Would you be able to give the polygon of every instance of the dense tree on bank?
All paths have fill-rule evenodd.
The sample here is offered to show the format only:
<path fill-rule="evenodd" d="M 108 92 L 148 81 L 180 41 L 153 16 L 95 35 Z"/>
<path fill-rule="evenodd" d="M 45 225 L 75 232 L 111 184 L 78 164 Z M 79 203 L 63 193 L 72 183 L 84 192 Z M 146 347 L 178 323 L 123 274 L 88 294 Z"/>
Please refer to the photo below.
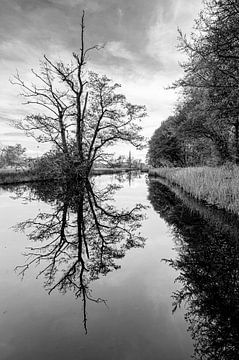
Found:
<path fill-rule="evenodd" d="M 68 173 L 72 169 L 83 176 L 87 177 L 95 161 L 106 161 L 108 156 L 106 148 L 113 145 L 119 141 L 124 141 L 138 148 L 142 146 L 143 137 L 139 133 L 141 129 L 139 122 L 146 114 L 146 110 L 144 106 L 133 105 L 127 101 L 126 97 L 118 92 L 120 85 L 111 81 L 106 76 L 102 76 L 88 70 L 86 66 L 88 54 L 94 50 L 99 50 L 98 45 L 86 49 L 84 34 L 85 29 L 83 12 L 81 24 L 81 48 L 79 54 L 73 53 L 71 64 L 65 64 L 61 61 L 55 62 L 44 56 L 44 60 L 41 64 L 41 69 L 39 73 L 32 70 L 36 83 L 28 84 L 17 74 L 13 82 L 21 86 L 23 96 L 28 104 L 33 104 L 45 112 L 30 114 L 16 125 L 39 142 L 50 142 L 59 156 L 61 169 Z"/>
<path fill-rule="evenodd" d="M 202 165 L 200 164 L 209 165 L 216 164 L 219 160 L 218 153 L 211 139 L 198 134 L 196 128 L 194 128 L 194 135 L 192 132 L 192 127 L 187 129 L 188 123 L 185 125 L 182 113 L 166 119 L 154 133 L 149 142 L 149 147 L 147 156 L 149 165 L 154 167 L 169 166 L 178 166 L 180 167 L 185 166 Z"/>
<path fill-rule="evenodd" d="M 174 87 L 182 90 L 181 98 L 175 112 L 174 116 L 177 120 L 174 124 L 174 138 L 173 143 L 168 133 L 163 137 L 164 124 L 157 130 L 150 141 L 149 150 L 149 163 L 158 167 L 168 151 L 168 142 L 171 146 L 170 154 L 173 154 L 173 146 L 177 155 L 184 152 L 184 164 L 188 165 L 209 164 L 221 164 L 231 160 L 239 164 L 239 120 L 238 116 L 239 94 L 239 3 L 235 0 L 205 0 L 203 9 L 195 23 L 194 32 L 189 39 L 179 30 L 179 49 L 185 54 L 187 59 L 182 65 L 184 72 L 183 78 L 175 82 Z M 177 166 L 182 166 L 182 160 L 180 155 L 180 160 L 176 161 Z M 171 158 L 171 165 L 175 165 L 175 161 Z"/>
<path fill-rule="evenodd" d="M 178 136 L 176 126 L 175 117 L 170 117 L 165 121 L 164 121 L 158 129 L 154 133 L 149 142 L 148 159 L 149 164 L 155 167 L 166 166 L 182 166 L 184 163 L 184 157 L 182 145 Z"/>
<path fill-rule="evenodd" d="M 222 161 L 233 160 L 237 163 L 239 162 L 239 132 L 238 111 L 239 69 L 238 65 L 239 57 L 239 29 L 238 25 L 239 17 L 239 3 L 235 0 L 210 0 L 204 2 L 204 8 L 199 17 L 195 23 L 195 29 L 194 33 L 189 40 L 180 31 L 180 50 L 186 54 L 187 60 L 182 66 L 185 72 L 184 77 L 175 83 L 175 86 L 183 89 L 183 102 L 187 109 L 189 104 L 194 104 L 192 105 L 187 117 L 188 122 L 187 127 L 192 129 L 192 133 L 195 133 L 195 126 L 200 133 L 206 138 L 210 138 L 213 142 L 219 153 Z"/>

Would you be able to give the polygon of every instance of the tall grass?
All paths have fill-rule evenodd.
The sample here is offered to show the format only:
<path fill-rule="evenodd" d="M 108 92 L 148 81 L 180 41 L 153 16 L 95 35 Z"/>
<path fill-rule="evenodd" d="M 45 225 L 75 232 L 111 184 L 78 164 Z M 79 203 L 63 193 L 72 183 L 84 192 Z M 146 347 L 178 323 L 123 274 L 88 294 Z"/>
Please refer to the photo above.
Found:
<path fill-rule="evenodd" d="M 167 179 L 172 183 L 179 185 L 184 191 L 198 199 L 207 202 L 207 203 L 233 212 L 239 214 L 239 167 L 234 165 L 229 166 L 215 167 L 206 167 L 172 168 L 167 168 L 151 169 L 148 175 L 155 176 L 159 176 Z"/>

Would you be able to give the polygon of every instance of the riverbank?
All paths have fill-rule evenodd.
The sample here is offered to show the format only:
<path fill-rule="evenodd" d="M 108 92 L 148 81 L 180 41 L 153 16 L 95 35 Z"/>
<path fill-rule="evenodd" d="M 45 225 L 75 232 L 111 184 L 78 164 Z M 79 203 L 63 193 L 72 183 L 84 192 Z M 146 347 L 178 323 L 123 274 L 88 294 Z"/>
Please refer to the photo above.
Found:
<path fill-rule="evenodd" d="M 0 169 L 0 183 L 1 185 L 5 185 L 19 183 L 30 182 L 39 180 L 39 178 L 37 175 L 33 174 L 31 170 L 23 169 L 25 170 L 19 169 Z"/>
<path fill-rule="evenodd" d="M 132 171 L 134 171 L 134 169 L 126 168 L 95 168 L 93 169 L 92 169 L 90 174 L 93 175 L 103 175 L 114 174 L 127 172 Z"/>
<path fill-rule="evenodd" d="M 229 212 L 224 209 L 218 209 L 213 206 L 209 206 L 194 197 L 189 195 L 180 187 L 169 182 L 168 180 L 161 177 L 150 177 L 149 183 L 151 187 L 156 186 L 156 187 L 160 186 L 160 190 L 164 194 L 170 198 L 170 203 L 172 207 L 177 207 L 176 202 L 178 201 L 182 203 L 185 207 L 189 209 L 192 214 L 196 214 L 198 215 L 207 222 L 214 226 L 219 232 L 231 237 L 231 238 L 238 239 L 239 237 L 239 217 L 235 213 Z M 174 199 L 167 194 L 171 193 Z M 161 195 L 159 195 L 161 200 Z M 177 211 L 177 209 L 174 210 Z"/>
<path fill-rule="evenodd" d="M 13 169 L 0 169 L 0 185 L 6 185 L 10 184 L 21 183 L 37 181 L 45 181 L 48 179 L 42 178 L 38 175 L 34 174 L 31 170 Z M 142 170 L 137 170 L 130 168 L 96 168 L 91 171 L 91 175 L 95 176 L 100 175 L 123 173 L 131 171 L 140 171 Z"/>
<path fill-rule="evenodd" d="M 239 166 L 234 166 L 211 167 L 199 167 L 177 168 L 166 168 L 150 169 L 149 176 L 154 176 L 166 179 L 171 183 L 179 186 L 187 193 L 199 200 L 205 202 L 210 205 L 225 209 L 234 213 L 239 214 Z"/>

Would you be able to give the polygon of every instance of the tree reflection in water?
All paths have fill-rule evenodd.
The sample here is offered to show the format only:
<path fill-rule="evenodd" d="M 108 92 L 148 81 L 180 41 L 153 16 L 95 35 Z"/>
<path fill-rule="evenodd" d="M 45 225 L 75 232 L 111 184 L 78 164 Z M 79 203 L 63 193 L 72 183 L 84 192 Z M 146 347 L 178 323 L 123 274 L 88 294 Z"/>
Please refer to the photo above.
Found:
<path fill-rule="evenodd" d="M 27 200 L 34 199 L 42 200 L 51 205 L 51 212 L 45 213 L 41 212 L 34 218 L 17 224 L 16 229 L 25 232 L 34 245 L 27 249 L 25 264 L 16 268 L 22 276 L 34 263 L 40 265 L 39 275 L 45 275 L 45 286 L 49 293 L 57 288 L 64 293 L 69 289 L 73 291 L 76 297 L 81 297 L 83 304 L 84 327 L 87 333 L 87 313 L 86 308 L 87 300 L 106 303 L 104 299 L 92 297 L 90 283 L 101 275 L 105 275 L 111 271 L 120 268 L 117 259 L 123 258 L 127 250 L 144 245 L 145 239 L 140 235 L 139 230 L 144 214 L 142 205 L 137 204 L 130 210 L 120 210 L 114 205 L 113 198 L 120 186 L 114 185 L 109 185 L 104 188 L 97 188 L 93 181 L 85 181 L 81 183 L 47 184 L 38 184 L 32 185 Z M 18 196 L 26 197 L 26 191 L 18 190 Z"/>
<path fill-rule="evenodd" d="M 184 302 L 186 309 L 186 319 L 195 344 L 194 359 L 227 360 L 239 359 L 239 236 L 239 224 L 237 216 L 227 214 L 222 211 L 203 206 L 191 199 L 182 195 L 180 199 L 166 186 L 152 179 L 149 183 L 149 198 L 154 208 L 169 224 L 175 237 L 176 246 L 178 251 L 178 258 L 167 260 L 170 265 L 180 273 L 177 279 L 181 284 L 181 289 L 173 294 L 174 303 L 173 304 L 174 310 Z"/>

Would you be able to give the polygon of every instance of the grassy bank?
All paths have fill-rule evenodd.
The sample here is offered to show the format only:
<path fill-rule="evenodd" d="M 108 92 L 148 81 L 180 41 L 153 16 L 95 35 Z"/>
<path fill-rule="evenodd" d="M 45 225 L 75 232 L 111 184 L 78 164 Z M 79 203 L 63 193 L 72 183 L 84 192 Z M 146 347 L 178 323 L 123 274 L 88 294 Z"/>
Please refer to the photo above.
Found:
<path fill-rule="evenodd" d="M 223 167 L 206 167 L 184 168 L 166 168 L 152 169 L 148 172 L 150 176 L 158 176 L 167 179 L 172 183 L 180 186 L 186 192 L 199 200 L 204 201 L 207 203 L 233 212 L 239 214 L 239 166 L 225 166 Z"/>
<path fill-rule="evenodd" d="M 207 206 L 193 197 L 188 195 L 183 189 L 178 186 L 172 185 L 167 179 L 159 178 L 151 178 L 150 181 L 151 183 L 155 183 L 159 182 L 161 186 L 164 185 L 167 189 L 167 191 L 170 191 L 193 213 L 200 215 L 205 221 L 211 224 L 219 231 L 235 239 L 239 239 L 238 216 L 233 213 L 225 211 L 224 209 L 217 209 Z"/>

